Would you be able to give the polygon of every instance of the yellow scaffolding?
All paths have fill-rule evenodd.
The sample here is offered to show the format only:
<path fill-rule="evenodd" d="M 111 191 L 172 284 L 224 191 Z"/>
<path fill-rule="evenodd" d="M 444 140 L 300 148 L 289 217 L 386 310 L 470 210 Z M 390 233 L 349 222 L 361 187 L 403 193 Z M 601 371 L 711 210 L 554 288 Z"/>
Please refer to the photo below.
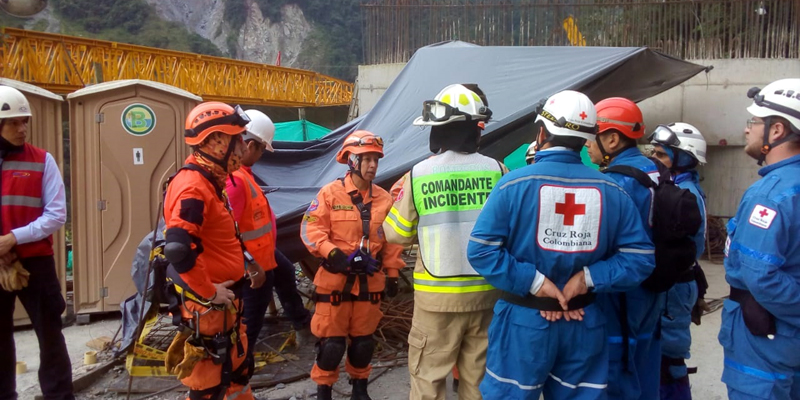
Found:
<path fill-rule="evenodd" d="M 57 93 L 69 93 L 91 84 L 124 79 L 143 79 L 169 84 L 188 91 L 209 100 L 255 105 L 306 107 L 350 105 L 354 84 L 310 71 L 134 45 L 3 27 L 0 32 L 2 37 L 0 76 L 29 83 Z"/>

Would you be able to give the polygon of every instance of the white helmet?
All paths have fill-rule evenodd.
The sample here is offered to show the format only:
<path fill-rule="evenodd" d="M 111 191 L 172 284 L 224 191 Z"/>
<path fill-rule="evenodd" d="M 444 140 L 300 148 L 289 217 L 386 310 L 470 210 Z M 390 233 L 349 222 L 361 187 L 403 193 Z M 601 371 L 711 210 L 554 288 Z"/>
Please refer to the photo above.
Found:
<path fill-rule="evenodd" d="M 678 149 L 682 150 L 688 153 L 700 163 L 705 165 L 706 161 L 706 156 L 707 144 L 701 132 L 695 126 L 682 122 L 677 122 L 666 125 L 659 125 L 651 135 L 651 143 Z"/>
<path fill-rule="evenodd" d="M 755 101 L 747 109 L 752 115 L 760 118 L 764 118 L 772 116 L 778 116 L 787 119 L 793 127 L 792 131 L 796 133 L 800 133 L 800 79 L 792 78 L 794 79 L 782 79 L 771 83 L 762 89 L 755 87 L 750 89 L 746 94 Z"/>
<path fill-rule="evenodd" d="M 0 119 L 19 117 L 30 117 L 32 116 L 29 103 L 23 93 L 16 89 L 9 86 L 0 86 Z"/>
<path fill-rule="evenodd" d="M 486 106 L 477 93 L 460 84 L 454 84 L 446 87 L 437 94 L 434 100 L 424 101 L 422 115 L 414 120 L 413 125 L 422 126 L 435 126 L 444 125 L 455 121 L 478 120 L 484 121 L 489 119 L 492 114 L 491 110 Z"/>
<path fill-rule="evenodd" d="M 267 151 L 273 152 L 274 150 L 272 143 L 275 133 L 275 127 L 271 119 L 262 112 L 254 109 L 244 111 L 250 119 L 250 121 L 246 126 L 246 130 L 243 136 L 243 140 L 247 141 L 253 139 L 264 145 Z"/>
<path fill-rule="evenodd" d="M 526 161 L 527 164 L 531 164 L 534 160 L 534 158 L 536 153 L 537 141 L 534 141 L 528 146 L 525 157 Z"/>
<path fill-rule="evenodd" d="M 540 105 L 535 122 L 542 121 L 547 131 L 551 134 L 557 136 L 570 136 L 579 137 L 588 140 L 594 140 L 597 132 L 597 116 L 594 104 L 585 94 L 570 90 L 565 90 L 555 94 L 547 99 L 544 104 Z"/>

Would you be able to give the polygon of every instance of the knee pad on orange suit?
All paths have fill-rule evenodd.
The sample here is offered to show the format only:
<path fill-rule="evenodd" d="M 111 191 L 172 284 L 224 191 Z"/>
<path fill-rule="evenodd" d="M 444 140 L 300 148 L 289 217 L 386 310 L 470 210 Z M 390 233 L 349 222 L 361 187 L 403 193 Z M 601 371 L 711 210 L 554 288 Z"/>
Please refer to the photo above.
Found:
<path fill-rule="evenodd" d="M 331 371 L 337 369 L 346 349 L 346 337 L 326 337 L 319 340 L 316 345 L 317 356 L 316 361 L 319 368 L 326 371 Z"/>
<path fill-rule="evenodd" d="M 361 336 L 351 337 L 351 343 L 348 349 L 348 358 L 350 365 L 356 368 L 364 368 L 368 367 L 371 361 L 375 346 L 375 342 L 371 335 L 367 336 Z"/>

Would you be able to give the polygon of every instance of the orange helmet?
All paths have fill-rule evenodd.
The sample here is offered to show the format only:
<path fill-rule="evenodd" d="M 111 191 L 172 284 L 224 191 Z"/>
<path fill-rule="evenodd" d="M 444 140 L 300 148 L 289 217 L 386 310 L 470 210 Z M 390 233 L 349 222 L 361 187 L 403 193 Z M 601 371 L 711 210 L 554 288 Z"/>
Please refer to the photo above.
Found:
<path fill-rule="evenodd" d="M 185 122 L 185 141 L 188 145 L 193 146 L 201 144 L 212 132 L 220 132 L 229 135 L 236 135 L 244 133 L 247 125 L 250 121 L 249 117 L 244 113 L 238 105 L 233 107 L 225 103 L 212 101 L 213 102 L 205 102 L 200 104 L 190 111 Z"/>
<path fill-rule="evenodd" d="M 643 137 L 645 130 L 642 113 L 638 106 L 632 101 L 628 99 L 619 97 L 613 97 L 602 100 L 595 105 L 597 115 L 598 133 L 601 134 L 611 129 L 617 130 L 627 137 L 635 140 Z"/>
<path fill-rule="evenodd" d="M 344 164 L 348 164 L 348 158 L 350 154 L 358 155 L 368 153 L 378 153 L 380 158 L 384 157 L 383 148 L 384 143 L 382 138 L 368 131 L 362 130 L 357 130 L 348 136 L 345 140 L 340 151 L 338 153 L 336 157 L 337 162 Z"/>

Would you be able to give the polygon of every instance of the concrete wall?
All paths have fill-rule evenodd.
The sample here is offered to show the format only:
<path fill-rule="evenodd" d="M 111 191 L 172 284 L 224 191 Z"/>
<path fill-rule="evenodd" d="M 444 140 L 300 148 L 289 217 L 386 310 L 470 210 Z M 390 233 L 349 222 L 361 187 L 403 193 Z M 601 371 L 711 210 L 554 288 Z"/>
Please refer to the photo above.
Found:
<path fill-rule="evenodd" d="M 740 146 L 744 145 L 744 123 L 751 116 L 745 109 L 752 101 L 746 97 L 747 90 L 754 86 L 762 87 L 776 79 L 800 77 L 800 60 L 731 59 L 690 60 L 700 65 L 713 65 L 714 69 L 707 74 L 702 72 L 683 84 L 659 95 L 643 101 L 639 104 L 645 116 L 645 122 L 649 130 L 658 124 L 679 121 L 687 122 L 697 127 L 704 135 L 709 145 L 717 145 Z"/>
<path fill-rule="evenodd" d="M 714 60 L 690 60 L 698 64 L 715 66 L 711 72 L 698 75 L 681 85 L 644 101 L 639 104 L 644 114 L 648 132 L 660 124 L 682 121 L 696 126 L 704 135 L 709 145 L 707 156 L 709 164 L 701 168 L 702 185 L 708 196 L 707 206 L 709 214 L 720 216 L 734 216 L 742 193 L 758 178 L 756 162 L 743 153 L 745 121 L 751 117 L 746 108 L 751 102 L 746 96 L 747 90 L 754 86 L 762 87 L 777 79 L 800 76 L 800 60 L 734 59 L 718 59 Z M 358 102 L 360 115 L 371 109 L 402 69 L 404 64 L 377 65 L 359 66 L 358 84 Z"/>
<path fill-rule="evenodd" d="M 358 115 L 364 115 L 372 108 L 405 66 L 405 63 L 395 63 L 396 64 L 360 65 L 358 68 L 358 75 L 356 83 L 358 109 Z"/>
<path fill-rule="evenodd" d="M 800 77 L 800 60 L 730 59 L 691 60 L 700 65 L 713 65 L 714 69 L 707 74 L 701 73 L 683 84 L 668 91 L 638 103 L 645 116 L 645 121 L 649 132 L 658 125 L 679 121 L 687 122 L 697 127 L 704 135 L 709 146 L 707 154 L 708 164 L 700 169 L 701 185 L 706 192 L 708 213 L 717 216 L 734 216 L 743 193 L 758 177 L 758 167 L 755 161 L 743 152 L 745 121 L 752 116 L 745 110 L 752 102 L 746 95 L 747 90 L 754 86 L 762 87 L 775 80 L 792 77 Z"/>

